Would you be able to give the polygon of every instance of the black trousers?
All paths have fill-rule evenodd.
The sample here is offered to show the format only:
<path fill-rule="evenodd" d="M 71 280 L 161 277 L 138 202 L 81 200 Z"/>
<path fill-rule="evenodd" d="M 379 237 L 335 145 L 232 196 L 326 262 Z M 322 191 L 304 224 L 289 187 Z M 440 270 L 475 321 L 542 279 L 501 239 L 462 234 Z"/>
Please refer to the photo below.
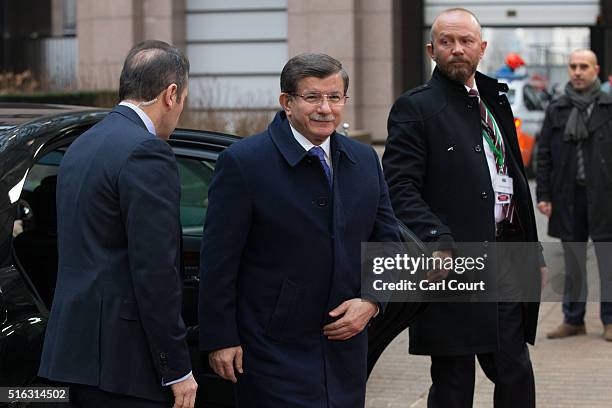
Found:
<path fill-rule="evenodd" d="M 563 241 L 563 245 L 565 265 L 565 276 L 564 297 L 562 307 L 565 323 L 573 325 L 584 325 L 584 318 L 586 311 L 586 300 L 588 296 L 587 277 L 587 243 L 589 239 L 588 210 L 587 190 L 585 186 L 576 185 L 575 190 L 572 241 Z M 593 243 L 597 260 L 600 280 L 600 315 L 603 325 L 612 324 L 612 265 L 612 251 L 610 251 L 610 244 L 594 241 Z"/>
<path fill-rule="evenodd" d="M 428 397 L 428 408 L 472 408 L 475 382 L 475 358 L 476 356 L 487 377 L 495 384 L 494 395 L 494 408 L 528 408 L 535 407 L 535 385 L 533 372 L 528 350 L 524 338 L 522 307 L 522 303 L 499 303 L 498 307 L 499 325 L 498 323 L 499 349 L 496 353 L 455 356 L 432 356 L 431 374 L 432 382 Z"/>
<path fill-rule="evenodd" d="M 170 401 L 164 402 L 150 400 L 119 394 L 111 393 L 92 386 L 77 384 L 69 384 L 70 390 L 70 400 L 73 407 L 78 408 L 168 408 L 173 405 Z"/>

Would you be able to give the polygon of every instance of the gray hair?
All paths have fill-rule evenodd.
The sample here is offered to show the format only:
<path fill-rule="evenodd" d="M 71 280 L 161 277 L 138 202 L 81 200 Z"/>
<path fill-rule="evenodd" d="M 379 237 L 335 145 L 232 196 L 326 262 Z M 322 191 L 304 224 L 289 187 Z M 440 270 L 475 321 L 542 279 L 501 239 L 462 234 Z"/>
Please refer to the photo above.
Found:
<path fill-rule="evenodd" d="M 344 93 L 347 93 L 349 82 L 349 76 L 342 66 L 341 62 L 328 55 L 321 53 L 304 53 L 293 57 L 286 63 L 282 71 L 280 79 L 281 92 L 289 94 L 296 93 L 299 81 L 308 77 L 324 78 L 335 74 L 340 73 L 344 84 Z"/>

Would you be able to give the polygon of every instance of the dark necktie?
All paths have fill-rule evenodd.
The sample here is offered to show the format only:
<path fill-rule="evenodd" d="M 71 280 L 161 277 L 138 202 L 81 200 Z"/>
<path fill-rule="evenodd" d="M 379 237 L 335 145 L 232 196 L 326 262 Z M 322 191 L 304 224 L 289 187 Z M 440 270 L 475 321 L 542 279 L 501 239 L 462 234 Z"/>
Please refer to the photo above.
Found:
<path fill-rule="evenodd" d="M 476 89 L 471 89 L 468 91 L 469 96 L 478 98 L 479 102 L 479 106 L 483 129 L 483 136 L 487 139 L 495 157 L 498 173 L 503 174 L 507 174 L 507 167 L 505 161 L 505 151 L 502 136 L 494 122 L 491 114 L 485 106 Z"/>
<path fill-rule="evenodd" d="M 323 149 L 319 146 L 313 146 L 308 152 L 309 156 L 313 156 L 318 158 L 324 171 L 330 187 L 331 189 L 332 183 L 331 170 L 325 159 L 325 154 Z"/>
<path fill-rule="evenodd" d="M 475 89 L 471 89 L 467 92 L 469 96 L 478 98 L 479 102 L 479 106 L 482 125 L 482 131 L 483 135 L 495 157 L 496 167 L 499 174 L 507 174 L 507 166 L 505 154 L 505 148 L 502 135 L 495 123 L 492 115 L 479 96 L 479 92 Z M 505 219 L 512 221 L 513 215 L 514 200 L 512 200 L 510 204 L 502 204 L 502 212 Z"/>

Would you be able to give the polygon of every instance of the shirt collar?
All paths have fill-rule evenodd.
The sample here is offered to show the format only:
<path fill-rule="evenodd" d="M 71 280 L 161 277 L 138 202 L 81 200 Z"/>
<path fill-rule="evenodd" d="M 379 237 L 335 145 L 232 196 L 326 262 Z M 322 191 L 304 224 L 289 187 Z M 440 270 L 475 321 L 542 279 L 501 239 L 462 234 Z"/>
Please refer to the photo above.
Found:
<path fill-rule="evenodd" d="M 310 142 L 307 138 L 300 133 L 290 124 L 289 124 L 293 135 L 297 142 L 308 152 L 315 145 Z M 330 152 L 330 137 L 328 137 L 320 146 L 323 150 L 325 154 L 326 159 L 331 159 Z"/>
<path fill-rule="evenodd" d="M 476 80 L 474 80 L 474 84 L 473 87 L 470 87 L 466 85 L 464 85 L 466 89 L 466 90 L 469 94 L 469 91 L 473 89 L 477 91 L 478 93 L 477 83 L 476 85 Z"/>
<path fill-rule="evenodd" d="M 155 127 L 152 121 L 148 115 L 141 109 L 138 106 L 126 101 L 121 101 L 119 104 L 130 108 L 136 112 L 145 125 L 148 131 L 154 135 L 156 135 L 156 132 Z"/>

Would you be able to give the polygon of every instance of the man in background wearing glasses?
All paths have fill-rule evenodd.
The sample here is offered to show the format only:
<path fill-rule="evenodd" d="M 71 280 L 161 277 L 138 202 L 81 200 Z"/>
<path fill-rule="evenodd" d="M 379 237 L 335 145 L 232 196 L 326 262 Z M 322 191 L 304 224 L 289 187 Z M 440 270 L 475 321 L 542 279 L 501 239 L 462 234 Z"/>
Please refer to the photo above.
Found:
<path fill-rule="evenodd" d="M 361 294 L 360 246 L 363 241 L 399 241 L 398 232 L 378 158 L 374 150 L 335 132 L 342 119 L 349 79 L 340 62 L 324 54 L 302 54 L 290 59 L 282 71 L 280 103 L 282 108 L 264 132 L 237 142 L 219 156 L 209 194 L 209 204 L 202 247 L 199 314 L 201 347 L 216 373 L 237 384 L 237 407 L 292 407 L 296 408 L 335 407 L 355 408 L 364 406 L 366 375 L 367 341 L 366 325 L 384 306 L 374 294 Z"/>

